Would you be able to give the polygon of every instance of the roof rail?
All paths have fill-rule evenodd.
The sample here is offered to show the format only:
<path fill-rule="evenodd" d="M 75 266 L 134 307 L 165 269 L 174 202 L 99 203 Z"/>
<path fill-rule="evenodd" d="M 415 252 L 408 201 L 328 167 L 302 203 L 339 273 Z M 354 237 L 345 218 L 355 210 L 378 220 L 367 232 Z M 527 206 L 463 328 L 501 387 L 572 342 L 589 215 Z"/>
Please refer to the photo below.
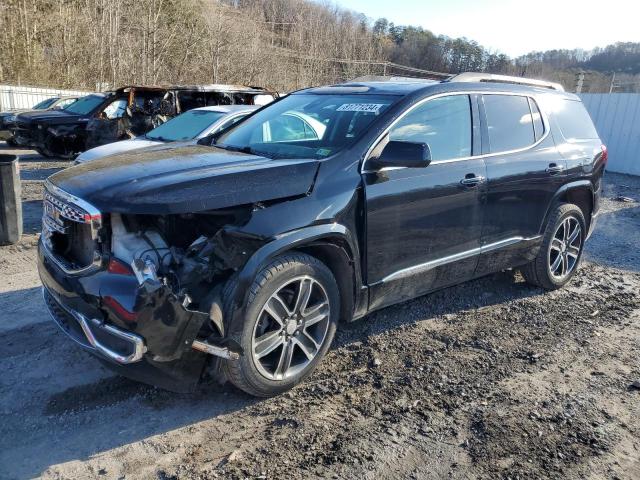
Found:
<path fill-rule="evenodd" d="M 415 77 L 397 76 L 390 76 L 368 75 L 358 77 L 348 81 L 347 83 L 366 82 L 403 82 L 434 83 L 436 80 L 431 79 Z"/>
<path fill-rule="evenodd" d="M 551 89 L 559 91 L 564 91 L 564 88 L 561 84 L 557 83 L 540 80 L 521 77 L 509 76 L 485 73 L 465 72 L 452 77 L 447 81 L 452 82 L 484 82 L 509 83 L 534 86 Z"/>

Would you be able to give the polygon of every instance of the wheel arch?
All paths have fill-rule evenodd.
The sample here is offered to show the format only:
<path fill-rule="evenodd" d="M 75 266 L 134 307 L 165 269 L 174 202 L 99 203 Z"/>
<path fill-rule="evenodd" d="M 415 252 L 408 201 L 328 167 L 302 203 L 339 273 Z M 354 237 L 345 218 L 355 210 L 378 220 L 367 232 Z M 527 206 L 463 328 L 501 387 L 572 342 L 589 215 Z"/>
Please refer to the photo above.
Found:
<path fill-rule="evenodd" d="M 540 228 L 540 233 L 543 234 L 550 216 L 558 205 L 565 203 L 569 203 L 577 205 L 581 210 L 585 219 L 587 231 L 589 231 L 594 203 L 594 192 L 592 183 L 588 180 L 581 180 L 563 185 L 555 194 L 545 214 L 544 220 Z"/>
<path fill-rule="evenodd" d="M 272 260 L 283 253 L 294 251 L 306 253 L 323 262 L 332 272 L 337 282 L 341 296 L 341 320 L 350 320 L 358 303 L 358 293 L 362 284 L 361 280 L 359 255 L 355 240 L 348 229 L 344 225 L 334 223 L 307 227 L 281 235 L 272 241 L 264 245 L 253 254 L 238 273 L 237 284 L 232 301 L 234 305 L 234 315 L 244 315 L 244 308 L 239 308 L 247 303 L 249 289 L 259 271 Z"/>

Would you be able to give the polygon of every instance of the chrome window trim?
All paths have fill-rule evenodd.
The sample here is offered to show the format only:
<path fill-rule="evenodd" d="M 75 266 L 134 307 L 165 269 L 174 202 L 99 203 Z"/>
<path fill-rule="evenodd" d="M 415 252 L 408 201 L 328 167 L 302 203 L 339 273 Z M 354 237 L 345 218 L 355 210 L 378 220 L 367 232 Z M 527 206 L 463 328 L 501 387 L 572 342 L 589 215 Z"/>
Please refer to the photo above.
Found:
<path fill-rule="evenodd" d="M 387 167 L 377 170 L 367 170 L 365 166 L 373 150 L 395 125 L 414 109 L 432 100 L 446 96 L 461 95 L 496 95 L 519 96 L 535 101 L 541 114 L 545 130 L 543 136 L 532 144 L 526 147 L 507 151 L 495 152 L 445 160 L 433 160 L 430 165 L 444 164 L 475 159 L 480 159 L 523 152 L 534 148 L 544 141 L 548 136 L 550 132 L 549 120 L 545 112 L 532 94 L 516 92 L 494 91 L 489 92 L 469 90 L 470 91 L 448 92 L 434 95 L 421 100 L 407 109 L 384 130 L 369 147 L 364 157 L 360 172 L 360 174 L 381 172 L 393 170 L 405 169 L 408 167 Z"/>
<path fill-rule="evenodd" d="M 426 262 L 402 269 L 392 273 L 386 276 L 375 284 L 385 283 L 409 277 L 416 274 L 423 273 L 438 267 L 451 263 L 469 258 L 522 242 L 528 242 L 538 240 L 543 237 L 539 235 L 532 237 L 522 237 L 520 236 L 512 237 L 462 252 Z"/>

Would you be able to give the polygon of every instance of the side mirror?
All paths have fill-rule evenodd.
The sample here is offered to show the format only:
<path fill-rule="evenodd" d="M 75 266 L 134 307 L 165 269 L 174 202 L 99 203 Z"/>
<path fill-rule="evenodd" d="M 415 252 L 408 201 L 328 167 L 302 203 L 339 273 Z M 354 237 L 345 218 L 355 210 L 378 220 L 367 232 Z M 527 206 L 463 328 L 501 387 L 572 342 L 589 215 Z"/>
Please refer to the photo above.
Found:
<path fill-rule="evenodd" d="M 397 141 L 389 141 L 380 154 L 379 157 L 371 159 L 374 168 L 379 169 L 386 167 L 396 167 L 419 168 L 427 167 L 431 161 L 431 152 L 428 144 L 424 143 Z"/>

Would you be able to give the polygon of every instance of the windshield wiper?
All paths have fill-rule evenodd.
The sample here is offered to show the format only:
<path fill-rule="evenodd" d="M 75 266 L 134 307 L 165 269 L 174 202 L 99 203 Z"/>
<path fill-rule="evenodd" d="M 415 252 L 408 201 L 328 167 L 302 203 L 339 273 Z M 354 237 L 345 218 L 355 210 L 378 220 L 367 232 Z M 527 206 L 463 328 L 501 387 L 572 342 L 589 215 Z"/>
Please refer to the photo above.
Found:
<path fill-rule="evenodd" d="M 212 146 L 226 150 L 231 151 L 244 153 L 258 156 L 262 156 L 273 159 L 275 154 L 255 150 L 248 146 L 241 147 L 237 146 L 228 145 L 222 144 L 213 144 Z"/>

